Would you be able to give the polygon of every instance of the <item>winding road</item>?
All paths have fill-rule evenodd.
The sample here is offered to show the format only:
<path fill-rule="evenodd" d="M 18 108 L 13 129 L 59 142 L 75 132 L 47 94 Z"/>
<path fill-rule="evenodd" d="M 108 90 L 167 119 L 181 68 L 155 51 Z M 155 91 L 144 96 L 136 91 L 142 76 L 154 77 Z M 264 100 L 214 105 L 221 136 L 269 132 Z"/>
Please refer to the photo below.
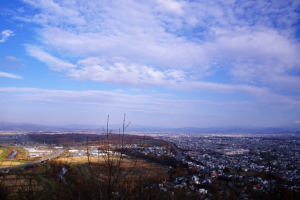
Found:
<path fill-rule="evenodd" d="M 58 149 L 58 151 L 54 154 L 47 157 L 41 160 L 35 161 L 34 161 L 27 163 L 11 167 L 4 168 L 0 169 L 0 172 L 5 172 L 6 170 L 6 172 L 10 170 L 22 167 L 24 167 L 34 164 L 43 162 L 51 159 L 55 157 L 61 155 L 59 154 L 63 153 L 63 150 L 62 149 Z"/>

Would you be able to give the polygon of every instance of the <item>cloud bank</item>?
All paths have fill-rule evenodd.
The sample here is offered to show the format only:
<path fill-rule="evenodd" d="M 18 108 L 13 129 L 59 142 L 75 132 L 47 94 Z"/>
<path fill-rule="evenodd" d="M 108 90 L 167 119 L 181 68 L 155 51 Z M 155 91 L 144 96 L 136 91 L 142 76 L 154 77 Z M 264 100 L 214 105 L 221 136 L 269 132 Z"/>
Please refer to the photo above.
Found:
<path fill-rule="evenodd" d="M 60 71 L 71 70 L 65 74 L 78 80 L 105 81 L 117 72 L 122 80 L 119 84 L 126 82 L 123 77 L 128 76 L 128 72 L 134 73 L 139 70 L 139 76 L 135 82 L 145 82 L 145 68 L 148 72 L 147 76 L 154 82 L 161 83 L 161 77 L 167 74 L 157 74 L 169 70 L 181 74 L 193 74 L 192 78 L 200 79 L 213 74 L 221 70 L 230 75 L 231 79 L 223 81 L 228 82 L 236 80 L 246 83 L 256 83 L 271 87 L 276 86 L 284 90 L 299 90 L 297 86 L 300 82 L 296 75 L 300 69 L 300 48 L 299 41 L 295 38 L 296 30 L 293 25 L 300 19 L 297 10 L 299 3 L 292 1 L 279 2 L 275 1 L 266 1 L 254 2 L 250 1 L 228 2 L 213 1 L 209 2 L 169 1 L 141 1 L 111 2 L 103 1 L 86 3 L 82 1 L 53 1 L 28 0 L 24 1 L 38 10 L 37 14 L 18 18 L 24 21 L 34 23 L 42 27 L 38 33 L 44 49 L 54 49 L 57 55 L 64 55 L 65 59 L 57 58 L 30 45 L 27 49 L 29 54 L 48 64 L 52 70 Z M 98 57 L 111 66 L 85 66 L 80 69 L 76 69 L 75 65 L 67 62 L 68 58 L 80 57 L 89 60 Z M 93 75 L 88 74 L 95 71 Z"/>

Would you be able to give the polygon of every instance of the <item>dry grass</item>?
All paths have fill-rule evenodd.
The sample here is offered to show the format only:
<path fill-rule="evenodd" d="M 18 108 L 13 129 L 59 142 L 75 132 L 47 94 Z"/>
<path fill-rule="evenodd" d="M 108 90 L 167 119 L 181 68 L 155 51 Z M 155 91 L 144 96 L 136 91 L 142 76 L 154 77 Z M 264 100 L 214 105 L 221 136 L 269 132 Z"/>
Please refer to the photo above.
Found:
<path fill-rule="evenodd" d="M 138 159 L 136 162 L 136 166 L 141 170 L 145 172 L 147 171 L 151 171 L 152 175 L 153 173 L 158 174 L 163 174 L 167 173 L 166 167 L 159 165 L 155 163 L 151 163 L 147 162 L 146 161 L 142 159 Z M 126 159 L 122 165 L 122 167 L 126 168 L 130 168 L 132 165 L 134 160 Z"/>
<path fill-rule="evenodd" d="M 0 154 L 4 153 L 3 152 L 3 150 L 0 150 Z"/>
<path fill-rule="evenodd" d="M 152 170 L 151 171 L 152 173 L 163 174 L 167 173 L 167 171 L 164 166 L 153 163 L 146 162 L 145 160 L 141 159 L 134 160 L 129 158 L 124 158 L 122 161 L 122 168 L 126 169 L 127 168 L 133 167 L 133 165 L 137 166 L 144 171 Z M 88 157 L 62 157 L 56 160 L 67 163 L 80 164 L 84 164 L 88 163 Z M 98 163 L 98 157 L 89 157 L 91 164 L 95 163 L 94 164 Z M 105 159 L 102 157 L 99 158 L 99 163 L 101 164 L 105 163 Z M 136 164 L 135 162 L 136 160 Z"/>
<path fill-rule="evenodd" d="M 5 179 L 16 179 L 17 175 L 7 175 L 6 174 Z"/>
<path fill-rule="evenodd" d="M 25 175 L 24 176 L 20 175 L 6 175 L 1 179 L 3 179 L 1 184 L 5 187 L 10 188 L 10 190 L 11 192 L 26 191 L 30 188 L 34 190 L 35 191 L 41 191 L 43 190 L 42 186 L 38 184 L 39 183 L 34 180 L 33 180 L 31 176 Z"/>
<path fill-rule="evenodd" d="M 70 163 L 79 164 L 83 164 L 88 163 L 88 157 L 65 157 L 57 159 L 58 161 Z M 98 157 L 90 157 L 89 159 L 91 163 L 98 163 Z M 104 159 L 100 157 L 99 160 L 99 162 L 103 162 L 104 160 Z"/>
<path fill-rule="evenodd" d="M 11 187 L 11 190 L 10 191 L 12 192 L 27 191 L 32 190 L 36 192 L 40 192 L 43 191 L 43 187 L 39 185 L 37 186 L 29 186 L 23 185 L 21 186 L 17 186 Z"/>
<path fill-rule="evenodd" d="M 15 166 L 23 164 L 20 162 L 13 162 L 12 161 L 11 166 Z"/>
<path fill-rule="evenodd" d="M 166 174 L 167 172 L 166 167 L 155 163 L 150 163 L 142 159 L 138 159 L 136 160 L 128 158 L 124 158 L 122 161 L 121 167 L 126 171 L 132 167 L 134 167 L 137 169 L 139 169 L 139 171 L 147 174 L 149 171 L 151 175 L 155 174 Z M 71 157 L 67 158 L 63 158 L 57 159 L 60 161 L 69 163 L 80 164 L 84 164 L 88 163 L 88 158 L 86 157 Z M 90 161 L 92 165 L 98 163 L 98 158 L 96 157 L 90 157 Z M 100 165 L 102 165 L 105 163 L 105 159 L 102 157 L 99 158 Z"/>
<path fill-rule="evenodd" d="M 39 186 L 39 185 L 35 180 L 31 179 L 32 180 L 28 179 L 19 179 L 16 181 L 16 185 L 19 185 L 17 186 L 22 185 L 20 186 L 26 185 Z"/>
<path fill-rule="evenodd" d="M 2 185 L 5 186 L 15 186 L 15 179 L 6 179 L 2 181 Z"/>
<path fill-rule="evenodd" d="M 1 166 L 5 165 L 6 166 L 10 166 L 11 165 L 11 161 L 3 161 L 1 164 Z"/>

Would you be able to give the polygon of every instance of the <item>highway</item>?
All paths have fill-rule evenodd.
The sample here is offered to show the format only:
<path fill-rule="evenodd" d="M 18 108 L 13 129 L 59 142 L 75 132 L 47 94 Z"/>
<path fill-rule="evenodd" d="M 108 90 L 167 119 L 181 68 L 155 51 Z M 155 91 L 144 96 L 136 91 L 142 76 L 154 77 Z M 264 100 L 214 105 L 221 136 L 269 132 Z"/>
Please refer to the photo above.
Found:
<path fill-rule="evenodd" d="M 58 151 L 54 154 L 47 157 L 41 160 L 35 161 L 34 161 L 27 163 L 11 167 L 4 168 L 0 169 L 0 172 L 4 172 L 8 170 L 17 169 L 15 168 L 25 167 L 33 164 L 40 163 L 44 161 L 50 160 L 51 159 L 61 154 L 62 152 L 63 154 L 63 150 L 62 149 L 58 149 Z"/>

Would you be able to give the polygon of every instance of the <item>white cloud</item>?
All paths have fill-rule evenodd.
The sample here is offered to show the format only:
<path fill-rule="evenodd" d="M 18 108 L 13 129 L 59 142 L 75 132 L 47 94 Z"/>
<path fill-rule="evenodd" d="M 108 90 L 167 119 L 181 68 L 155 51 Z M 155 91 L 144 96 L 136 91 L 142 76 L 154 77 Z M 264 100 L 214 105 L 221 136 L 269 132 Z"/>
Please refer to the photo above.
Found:
<path fill-rule="evenodd" d="M 52 70 L 57 71 L 68 70 L 74 68 L 76 68 L 76 65 L 71 64 L 60 59 L 54 57 L 47 53 L 43 51 L 39 48 L 35 46 L 30 45 L 26 45 L 26 49 L 29 54 L 34 57 L 41 61 L 46 63 Z"/>
<path fill-rule="evenodd" d="M 243 1 L 223 1 L 195 2 L 168 0 L 162 1 L 137 1 L 131 0 L 118 2 L 94 1 L 87 3 L 83 1 L 57 1 L 25 0 L 31 5 L 40 9 L 40 13 L 33 16 L 18 17 L 22 20 L 35 23 L 43 27 L 38 32 L 45 49 L 55 50 L 57 54 L 62 54 L 67 56 L 84 58 L 99 57 L 110 63 L 121 63 L 126 66 L 153 66 L 158 74 L 159 70 L 166 76 L 166 70 L 176 70 L 189 71 L 197 78 L 211 75 L 215 72 L 221 71 L 229 74 L 233 80 L 253 82 L 267 86 L 280 85 L 280 89 L 295 90 L 298 83 L 299 62 L 300 46 L 299 41 L 294 39 L 296 31 L 293 25 L 300 19 L 296 9 L 300 4 L 295 1 L 261 1 L 257 2 Z M 94 80 L 105 80 L 122 68 L 110 64 L 110 66 L 94 65 L 73 71 L 67 75 L 78 78 L 83 77 L 90 77 Z M 67 61 L 57 60 L 45 55 L 34 57 L 48 57 L 48 62 L 54 70 L 75 69 L 74 65 L 67 65 Z M 100 72 L 96 76 L 87 75 L 92 71 Z M 120 83 L 128 82 L 123 76 Z M 129 68 L 125 67 L 128 73 Z"/>
<path fill-rule="evenodd" d="M 183 14 L 184 14 L 184 12 L 182 8 L 182 4 L 179 2 L 172 0 L 155 0 L 157 1 L 159 5 L 158 5 L 157 9 L 163 12 L 169 12 L 180 15 Z"/>
<path fill-rule="evenodd" d="M 67 1 L 63 2 L 59 1 L 59 3 L 55 2 L 52 0 L 46 0 L 48 1 L 40 0 L 22 0 L 25 2 L 29 4 L 34 7 L 41 9 L 44 13 L 42 14 L 37 14 L 33 16 L 30 18 L 26 18 L 26 21 L 31 22 L 36 22 L 45 25 L 51 24 L 54 25 L 61 25 L 62 23 L 71 24 L 85 24 L 86 22 L 81 16 L 80 11 L 76 10 L 71 7 L 76 5 L 76 1 Z"/>
<path fill-rule="evenodd" d="M 81 69 L 77 69 L 69 70 L 67 76 L 74 78 L 81 81 L 89 80 L 110 83 L 125 85 L 131 85 L 139 87 L 145 85 L 163 85 L 167 83 L 174 83 L 179 81 L 183 81 L 185 77 L 185 73 L 180 70 L 170 70 L 162 71 L 146 66 L 138 66 L 134 65 L 128 66 L 122 63 L 115 63 L 112 65 L 108 65 L 105 67 L 98 65 L 100 59 L 96 58 L 89 58 L 86 60 L 82 60 L 78 61 L 78 64 L 82 65 Z"/>
<path fill-rule="evenodd" d="M 296 120 L 295 122 L 296 124 L 300 124 L 300 120 Z"/>
<path fill-rule="evenodd" d="M 68 63 L 52 56 L 44 52 L 40 49 L 34 46 L 27 45 L 27 50 L 29 54 L 44 62 L 49 66 L 51 70 L 57 71 L 61 71 L 63 70 L 67 71 L 67 76 L 75 79 L 81 81 L 94 81 L 117 84 L 126 85 L 130 85 L 138 87 L 148 85 L 159 85 L 174 84 L 185 80 L 186 73 L 181 70 L 176 70 L 174 69 L 162 71 L 146 66 L 140 66 L 134 65 L 128 66 L 124 63 L 120 63 L 108 64 L 105 59 L 103 59 L 96 57 L 91 57 L 77 62 L 78 66 Z"/>
<path fill-rule="evenodd" d="M 0 72 L 0 76 L 10 78 L 18 79 L 22 79 L 22 77 L 17 75 L 4 72 Z"/>
<path fill-rule="evenodd" d="M 138 33 L 134 29 L 127 33 L 112 33 L 111 35 L 107 36 L 97 33 L 94 34 L 88 33 L 75 34 L 58 28 L 46 28 L 42 34 L 43 40 L 49 45 L 62 52 L 66 52 L 70 55 L 82 57 L 91 57 L 100 56 L 105 57 L 113 63 L 116 58 L 121 59 L 130 65 L 132 64 L 158 66 L 165 68 L 189 69 L 198 64 L 202 65 L 207 62 L 206 56 L 201 46 L 175 37 L 170 34 L 162 32 L 162 30 L 150 30 L 150 33 L 145 32 Z M 52 37 L 55 33 L 56 37 Z"/>
<path fill-rule="evenodd" d="M 15 58 L 14 56 L 7 56 L 6 55 L 5 60 L 13 62 L 18 62 L 23 60 L 21 59 Z"/>
<path fill-rule="evenodd" d="M 110 64 L 104 59 L 97 57 L 91 57 L 77 62 L 77 65 L 73 65 L 60 60 L 44 52 L 37 48 L 34 47 L 28 50 L 30 53 L 42 61 L 48 64 L 52 70 L 60 71 L 64 69 L 68 77 L 81 81 L 93 81 L 116 84 L 123 85 L 128 85 L 137 87 L 141 87 L 151 85 L 156 85 L 177 90 L 189 91 L 221 93 L 238 94 L 245 94 L 256 98 L 256 101 L 263 104 L 282 105 L 288 105 L 291 107 L 299 107 L 300 101 L 291 97 L 276 94 L 271 91 L 270 88 L 265 88 L 241 84 L 226 84 L 191 80 L 184 71 L 172 69 L 163 71 L 146 66 L 131 65 L 127 65 L 123 63 L 116 63 Z M 299 80 L 290 80 L 287 76 L 286 81 L 290 81 L 291 84 Z M 72 66 L 67 68 L 63 66 Z"/>
<path fill-rule="evenodd" d="M 214 43 L 209 46 L 211 50 L 211 54 L 218 55 L 213 57 L 218 58 L 220 63 L 227 62 L 232 63 L 229 69 L 231 74 L 235 77 L 242 80 L 249 81 L 254 79 L 258 79 L 264 83 L 272 84 L 277 83 L 282 84 L 282 82 L 273 77 L 289 76 L 290 73 L 294 71 L 300 70 L 300 60 L 298 55 L 300 54 L 300 45 L 295 41 L 280 34 L 279 32 L 272 29 L 264 29 L 251 31 L 250 29 L 246 27 L 242 29 L 238 28 L 234 31 L 223 30 L 217 29 L 215 33 L 219 36 Z M 291 85 L 285 85 L 289 87 Z"/>
<path fill-rule="evenodd" d="M 5 30 L 1 32 L 2 39 L 0 39 L 0 43 L 5 42 L 8 38 L 9 37 L 13 35 L 13 31 L 9 30 Z"/>
<path fill-rule="evenodd" d="M 89 57 L 100 56 L 104 56 L 110 59 L 119 57 L 127 60 L 128 64 L 148 65 L 172 68 L 189 68 L 206 60 L 201 46 L 166 32 L 159 19 L 153 13 L 155 11 L 154 7 L 134 1 L 118 2 L 113 2 L 107 6 L 105 2 L 90 2 L 89 4 L 78 2 L 79 6 L 67 6 L 58 2 L 62 8 L 71 9 L 82 12 L 81 18 L 89 22 L 83 25 L 70 23 L 64 21 L 59 25 L 56 24 L 59 19 L 59 15 L 52 13 L 51 8 L 39 4 L 43 3 L 39 1 L 33 1 L 44 11 L 36 15 L 45 20 L 40 21 L 33 18 L 34 22 L 45 27 L 39 31 L 42 41 L 46 44 L 52 46 L 60 52 L 68 53 L 71 55 Z M 67 23 L 64 27 L 60 25 Z"/>
<path fill-rule="evenodd" d="M 300 43 L 296 36 L 299 17 L 299 1 L 288 0 L 284 1 L 270 1 L 266 0 L 254 1 L 243 0 L 239 1 L 222 1 L 216 0 L 208 1 L 158 0 L 152 1 L 128 0 L 124 1 L 42 0 L 22 0 L 28 4 L 23 6 L 27 12 L 15 12 L 16 18 L 30 24 L 31 30 L 37 31 L 31 43 L 36 45 L 25 45 L 28 54 L 47 64 L 51 70 L 60 71 L 61 75 L 73 80 L 84 81 L 97 81 L 107 83 L 133 86 L 130 93 L 151 93 L 151 95 L 126 95 L 126 89 L 121 92 L 117 90 L 113 92 L 89 90 L 81 91 L 46 90 L 34 88 L 8 88 L 0 90 L 4 97 L 16 101 L 63 105 L 78 105 L 91 106 L 93 111 L 99 108 L 106 112 L 113 110 L 131 110 L 147 113 L 170 113 L 182 121 L 182 115 L 175 115 L 184 112 L 194 116 L 205 111 L 219 115 L 223 113 L 226 117 L 217 119 L 211 118 L 213 122 L 231 119 L 234 108 L 245 109 L 236 115 L 239 120 L 245 117 L 245 121 L 249 121 L 245 113 L 247 109 L 261 112 L 261 115 L 251 116 L 256 119 L 272 118 L 279 113 L 278 121 L 280 122 L 285 112 L 289 121 L 297 119 L 297 112 L 300 106 L 298 94 L 292 92 L 300 90 L 299 65 Z M 151 91 L 147 91 L 146 85 L 165 86 L 163 94 L 152 94 L 154 89 L 160 90 L 160 87 L 151 87 Z M 178 94 L 188 94 L 180 99 L 175 90 L 180 90 Z M 166 89 L 173 89 L 171 94 L 165 94 Z M 28 6 L 34 8 L 34 12 L 28 12 Z M 18 58 L 6 57 L 7 62 Z M 199 118 L 194 118 L 194 125 L 199 122 Z M 211 97 L 220 101 L 209 101 Z M 197 99 L 185 100 L 192 96 Z M 233 99 L 244 99 L 239 102 Z M 231 101 L 222 101 L 226 98 Z M 112 85 L 113 89 L 119 88 Z M 269 108 L 269 112 L 264 112 Z"/>

